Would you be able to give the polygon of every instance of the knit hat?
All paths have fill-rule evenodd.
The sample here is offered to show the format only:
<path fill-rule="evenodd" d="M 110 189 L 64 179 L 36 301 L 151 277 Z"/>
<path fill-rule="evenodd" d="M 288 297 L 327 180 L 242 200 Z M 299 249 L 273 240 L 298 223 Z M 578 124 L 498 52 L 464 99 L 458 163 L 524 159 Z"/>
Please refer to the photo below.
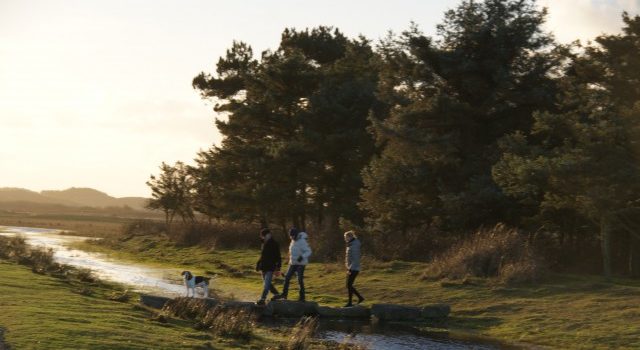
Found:
<path fill-rule="evenodd" d="M 299 231 L 296 227 L 292 227 L 289 231 L 289 236 L 293 238 L 293 239 L 297 238 L 297 236 L 299 232 Z"/>

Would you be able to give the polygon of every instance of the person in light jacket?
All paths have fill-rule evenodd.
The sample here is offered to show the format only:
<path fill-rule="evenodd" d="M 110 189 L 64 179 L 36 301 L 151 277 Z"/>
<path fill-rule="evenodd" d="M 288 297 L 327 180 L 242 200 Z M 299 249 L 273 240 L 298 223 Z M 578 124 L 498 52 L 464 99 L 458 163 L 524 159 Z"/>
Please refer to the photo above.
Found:
<path fill-rule="evenodd" d="M 297 276 L 299 287 L 299 297 L 298 301 L 305 301 L 304 275 L 304 271 L 312 251 L 307 241 L 308 236 L 306 232 L 300 232 L 295 227 L 289 230 L 289 234 L 291 241 L 289 247 L 289 266 L 284 278 L 283 293 L 273 299 L 287 299 L 290 281 L 295 273 Z"/>
<path fill-rule="evenodd" d="M 358 298 L 357 304 L 364 302 L 364 297 L 355 289 L 354 284 L 355 280 L 361 269 L 360 261 L 361 257 L 361 245 L 354 231 L 349 231 L 344 233 L 344 237 L 346 244 L 345 263 L 347 271 L 347 278 L 348 302 L 344 307 L 349 307 L 353 306 L 352 301 L 354 293 Z"/>

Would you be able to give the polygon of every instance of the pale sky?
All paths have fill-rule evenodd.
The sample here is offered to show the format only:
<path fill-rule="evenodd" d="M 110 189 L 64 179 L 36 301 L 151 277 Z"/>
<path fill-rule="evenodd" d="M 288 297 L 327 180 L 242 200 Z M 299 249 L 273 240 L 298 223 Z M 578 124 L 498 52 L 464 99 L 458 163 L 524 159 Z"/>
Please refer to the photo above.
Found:
<path fill-rule="evenodd" d="M 215 71 L 215 63 L 235 39 L 249 43 L 256 53 L 277 46 L 281 32 L 286 27 L 306 28 L 321 25 L 335 26 L 351 37 L 362 33 L 370 39 L 380 39 L 388 30 L 403 31 L 413 20 L 428 34 L 433 34 L 445 10 L 455 6 L 459 0 L 334 1 L 260 0 L 246 1 L 234 0 L 218 1 L 106 0 L 102 1 L 80 0 L 0 0 L 0 187 L 21 187 L 35 190 L 92 187 L 116 196 L 149 196 L 145 182 L 151 173 L 157 173 L 160 162 L 191 161 L 199 149 L 205 149 L 221 140 L 213 123 L 215 115 L 211 107 L 191 87 L 191 79 L 201 71 Z M 539 0 L 540 4 L 549 7 L 550 15 L 547 27 L 562 42 L 591 39 L 599 34 L 619 32 L 623 9 L 635 14 L 640 11 L 640 0 Z"/>

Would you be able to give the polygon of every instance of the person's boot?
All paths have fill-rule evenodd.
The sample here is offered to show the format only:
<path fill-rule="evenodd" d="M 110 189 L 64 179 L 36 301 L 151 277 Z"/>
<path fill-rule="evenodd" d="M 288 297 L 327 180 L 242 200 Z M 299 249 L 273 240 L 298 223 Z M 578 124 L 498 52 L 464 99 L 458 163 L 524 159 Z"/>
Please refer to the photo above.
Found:
<path fill-rule="evenodd" d="M 279 295 L 274 295 L 271 300 L 282 300 L 280 299 L 286 300 L 287 298 L 287 296 L 282 294 L 277 294 Z"/>
<path fill-rule="evenodd" d="M 265 300 L 263 299 L 261 299 L 257 301 L 256 302 L 255 304 L 259 306 L 264 306 L 265 304 Z"/>
<path fill-rule="evenodd" d="M 348 303 L 343 306 L 345 307 L 352 307 L 353 306 L 352 302 L 348 302 Z"/>

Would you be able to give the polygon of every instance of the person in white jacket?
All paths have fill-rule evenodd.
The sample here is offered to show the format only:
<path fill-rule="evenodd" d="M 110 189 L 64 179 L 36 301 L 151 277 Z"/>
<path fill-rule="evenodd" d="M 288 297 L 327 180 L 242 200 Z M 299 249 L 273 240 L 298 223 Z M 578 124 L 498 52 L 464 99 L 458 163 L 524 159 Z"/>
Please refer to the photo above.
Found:
<path fill-rule="evenodd" d="M 295 227 L 289 230 L 289 234 L 291 241 L 289 248 L 289 266 L 285 276 L 283 289 L 283 293 L 273 298 L 276 299 L 287 299 L 290 280 L 295 273 L 297 276 L 299 287 L 299 297 L 298 301 L 305 301 L 304 275 L 304 271 L 312 251 L 307 241 L 308 236 L 306 232 L 300 232 Z"/>

